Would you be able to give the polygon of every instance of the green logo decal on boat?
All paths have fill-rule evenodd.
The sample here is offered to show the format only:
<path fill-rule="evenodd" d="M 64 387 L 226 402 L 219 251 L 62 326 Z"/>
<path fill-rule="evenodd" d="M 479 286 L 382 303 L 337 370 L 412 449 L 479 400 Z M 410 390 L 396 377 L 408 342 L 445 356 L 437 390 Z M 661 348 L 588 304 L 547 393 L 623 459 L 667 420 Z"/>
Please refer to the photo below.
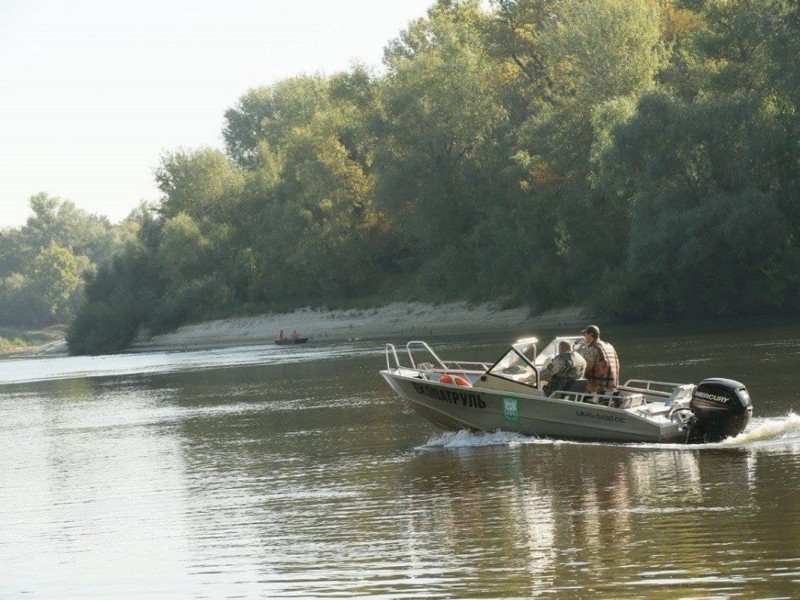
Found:
<path fill-rule="evenodd" d="M 514 422 L 519 422 L 519 417 L 518 400 L 515 398 L 507 397 L 503 397 L 503 416 L 506 420 Z"/>

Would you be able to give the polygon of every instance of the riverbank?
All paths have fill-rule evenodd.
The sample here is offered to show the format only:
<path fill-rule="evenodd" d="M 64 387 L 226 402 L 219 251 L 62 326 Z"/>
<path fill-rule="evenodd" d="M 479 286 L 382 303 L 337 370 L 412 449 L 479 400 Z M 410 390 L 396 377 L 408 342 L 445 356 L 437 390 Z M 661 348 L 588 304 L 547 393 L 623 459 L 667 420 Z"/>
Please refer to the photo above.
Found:
<path fill-rule="evenodd" d="M 287 338 L 295 330 L 300 336 L 319 341 L 338 341 L 376 339 L 384 340 L 409 337 L 442 334 L 476 333 L 505 330 L 514 333 L 525 331 L 533 332 L 536 327 L 563 325 L 568 328 L 585 325 L 586 318 L 582 308 L 570 307 L 533 316 L 527 308 L 504 309 L 492 304 L 471 305 L 465 302 L 457 302 L 435 305 L 420 303 L 396 302 L 379 308 L 340 310 L 314 310 L 306 308 L 287 313 L 225 319 L 183 326 L 174 332 L 135 342 L 130 351 L 147 351 L 221 347 L 235 345 L 254 345 L 272 342 L 282 329 Z"/>
<path fill-rule="evenodd" d="M 42 355 L 67 354 L 67 347 L 64 337 L 65 327 L 61 325 L 55 325 L 39 330 L 31 330 L 27 331 L 8 329 L 0 330 L 0 358 L 7 357 L 32 357 Z"/>
<path fill-rule="evenodd" d="M 564 327 L 570 331 L 589 322 L 581 307 L 570 307 L 534 315 L 525 307 L 506 309 L 491 303 L 472 305 L 465 302 L 454 302 L 435 305 L 422 303 L 396 302 L 382 307 L 344 310 L 315 310 L 304 308 L 287 313 L 223 319 L 182 326 L 172 333 L 137 339 L 128 352 L 141 352 L 219 348 L 241 345 L 255 345 L 271 343 L 282 329 L 287 338 L 293 331 L 314 341 L 380 340 L 385 341 L 436 335 L 481 333 L 495 331 L 508 331 L 511 336 L 533 332 L 542 327 Z M 68 351 L 61 327 L 40 344 L 4 353 L 5 358 L 21 358 L 66 355 Z"/>

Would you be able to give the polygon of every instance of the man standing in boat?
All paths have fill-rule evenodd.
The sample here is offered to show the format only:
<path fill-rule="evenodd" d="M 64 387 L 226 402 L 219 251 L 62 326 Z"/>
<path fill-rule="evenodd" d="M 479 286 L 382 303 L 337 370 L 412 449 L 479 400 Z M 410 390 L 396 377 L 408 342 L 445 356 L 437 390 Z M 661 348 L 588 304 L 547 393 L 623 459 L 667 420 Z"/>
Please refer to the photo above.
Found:
<path fill-rule="evenodd" d="M 600 339 L 600 329 L 595 325 L 589 325 L 581 332 L 584 336 L 585 345 L 582 351 L 586 364 L 586 377 L 588 381 L 587 391 L 593 393 L 612 393 L 618 387 L 619 367 L 619 360 L 615 349 L 611 344 Z"/>
<path fill-rule="evenodd" d="M 548 396 L 557 391 L 565 389 L 570 382 L 583 377 L 586 369 L 586 362 L 582 355 L 572 349 L 570 343 L 566 341 L 560 341 L 558 349 L 559 353 L 541 373 L 541 379 L 548 382 L 543 389 Z"/>

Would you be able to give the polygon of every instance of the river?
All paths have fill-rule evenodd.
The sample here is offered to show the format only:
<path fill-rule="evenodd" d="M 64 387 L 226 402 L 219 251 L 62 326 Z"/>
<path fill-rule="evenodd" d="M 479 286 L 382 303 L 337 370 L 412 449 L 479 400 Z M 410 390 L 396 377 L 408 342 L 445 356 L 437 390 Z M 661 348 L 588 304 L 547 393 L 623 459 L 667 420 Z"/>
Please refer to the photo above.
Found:
<path fill-rule="evenodd" d="M 620 354 L 623 378 L 646 377 L 672 381 L 697 381 L 709 375 L 743 380 L 753 397 L 756 417 L 740 440 L 698 447 L 577 443 L 531 439 L 508 434 L 444 433 L 425 422 L 396 399 L 377 373 L 385 364 L 382 345 L 372 341 L 287 348 L 268 346 L 204 351 L 6 360 L 0 363 L 0 598 L 254 598 L 366 596 L 390 598 L 545 597 L 674 598 L 800 597 L 800 416 L 800 397 L 794 378 L 800 369 L 800 336 L 790 326 L 739 326 L 720 329 L 614 328 L 607 335 Z M 445 357 L 488 361 L 500 355 L 513 335 L 445 337 L 429 341 Z M 540 331 L 545 343 L 553 332 Z"/>

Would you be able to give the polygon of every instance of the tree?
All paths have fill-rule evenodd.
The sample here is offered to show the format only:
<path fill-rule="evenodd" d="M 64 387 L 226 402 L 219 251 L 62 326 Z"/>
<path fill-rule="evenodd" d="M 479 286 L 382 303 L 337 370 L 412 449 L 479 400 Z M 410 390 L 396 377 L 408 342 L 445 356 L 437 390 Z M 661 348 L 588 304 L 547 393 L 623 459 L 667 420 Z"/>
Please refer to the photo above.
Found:
<path fill-rule="evenodd" d="M 42 193 L 31 197 L 29 201 L 33 215 L 27 219 L 26 225 L 21 228 L 20 233 L 22 239 L 19 248 L 27 253 L 28 260 L 32 260 L 38 253 L 39 249 L 48 247 L 52 243 L 67 248 L 77 256 L 87 256 L 92 263 L 101 262 L 113 253 L 113 249 L 125 242 L 124 232 L 111 225 L 107 218 L 90 214 L 83 210 L 77 208 L 73 201 L 65 200 Z"/>
<path fill-rule="evenodd" d="M 624 263 L 630 213 L 630 202 L 605 175 L 609 164 L 601 160 L 612 139 L 613 131 L 635 113 L 636 99 L 656 85 L 656 77 L 664 56 L 659 16 L 656 5 L 646 0 L 580 0 L 559 4 L 549 20 L 543 21 L 537 38 L 548 83 L 548 93 L 530 102 L 528 119 L 516 132 L 516 161 L 525 171 L 523 186 L 529 198 L 528 220 L 538 234 L 531 242 L 531 251 L 543 275 L 527 292 L 546 303 L 582 300 L 592 287 Z M 547 281 L 553 290 L 542 290 L 542 281 Z M 599 242 L 599 231 L 606 243 Z"/>
<path fill-rule="evenodd" d="M 225 115 L 226 153 L 207 148 L 166 153 L 155 175 L 164 196 L 154 211 L 144 207 L 112 235 L 138 237 L 114 263 L 90 274 L 87 300 L 74 329 L 80 348 L 113 348 L 143 328 L 160 331 L 184 322 L 237 313 L 339 303 L 373 294 L 434 300 L 491 298 L 529 304 L 535 311 L 574 302 L 593 302 L 595 312 L 642 319 L 797 310 L 800 305 L 800 146 L 799 9 L 796 0 L 489 0 L 440 0 L 385 47 L 385 74 L 378 76 L 361 66 L 330 76 L 299 76 L 247 91 Z M 30 283 L 25 270 L 52 239 L 78 257 L 100 248 L 104 224 L 87 222 L 70 205 L 44 196 L 35 200 L 34 218 L 22 231 L 0 233 L 1 307 L 20 306 Z M 92 328 L 108 326 L 108 337 L 92 334 Z M 97 240 L 83 247 L 75 242 L 80 238 Z"/>
<path fill-rule="evenodd" d="M 22 228 L 3 231 L 0 235 L 0 295 L 4 301 L 0 313 L 0 322 L 10 326 L 35 327 L 69 320 L 79 302 L 82 291 L 81 274 L 108 260 L 128 240 L 132 239 L 134 231 L 122 226 L 113 226 L 104 218 L 89 214 L 77 208 L 73 202 L 41 193 L 30 198 L 32 214 Z"/>
<path fill-rule="evenodd" d="M 48 247 L 42 250 L 36 257 L 30 285 L 36 297 L 50 318 L 54 318 L 68 320 L 70 301 L 73 297 L 81 281 L 80 277 L 82 269 L 79 261 L 69 249 L 51 243 Z"/>
<path fill-rule="evenodd" d="M 781 171 L 775 169 L 774 142 L 786 135 L 777 105 L 754 94 L 720 95 L 687 102 L 659 92 L 642 98 L 636 117 L 618 131 L 612 160 L 623 166 L 635 207 L 625 276 L 629 288 L 616 290 L 623 297 L 610 300 L 622 313 L 670 318 L 716 314 L 753 314 L 775 309 L 786 310 L 798 301 L 792 295 L 798 280 L 790 266 L 799 262 L 798 239 L 783 209 Z"/>
<path fill-rule="evenodd" d="M 352 160 L 337 134 L 342 128 L 339 115 L 329 113 L 318 116 L 309 129 L 298 129 L 287 151 L 287 164 L 284 174 L 284 183 L 279 189 L 282 197 L 284 236 L 291 238 L 285 242 L 290 253 L 285 254 L 285 265 L 294 283 L 317 297 L 354 297 L 374 289 L 375 262 L 370 241 L 382 221 L 375 206 L 372 180 L 362 169 L 358 162 Z"/>
<path fill-rule="evenodd" d="M 493 83 L 495 63 L 485 51 L 479 24 L 482 18 L 479 2 L 440 2 L 429 10 L 428 18 L 416 22 L 387 48 L 385 59 L 388 71 L 382 90 L 384 117 L 382 133 L 384 142 L 376 158 L 379 173 L 377 193 L 383 208 L 396 221 L 398 238 L 403 240 L 406 270 L 425 264 L 427 272 L 421 276 L 433 285 L 446 289 L 463 285 L 469 269 L 463 268 L 473 260 L 467 240 L 484 209 L 499 193 L 487 188 L 489 179 L 482 163 L 484 153 L 492 154 L 493 134 L 506 123 L 507 115 L 499 101 Z"/>
<path fill-rule="evenodd" d="M 520 146 L 532 157 L 531 168 L 538 176 L 533 179 L 578 185 L 589 175 L 591 152 L 598 133 L 592 125 L 597 123 L 597 115 L 610 103 L 625 98 L 634 100 L 655 86 L 655 79 L 664 57 L 658 13 L 654 4 L 646 0 L 578 0 L 560 5 L 558 13 L 541 33 L 542 51 L 552 89 L 550 96 L 534 103 L 529 121 L 521 131 Z"/>
<path fill-rule="evenodd" d="M 97 272 L 86 274 L 85 299 L 76 316 L 67 329 L 66 341 L 72 354 L 106 354 L 120 351 L 131 344 L 142 327 L 151 322 L 153 312 L 158 309 L 163 290 L 163 280 L 151 253 L 142 243 L 130 243 L 123 252 L 115 256 L 111 261 L 100 266 Z"/>
<path fill-rule="evenodd" d="M 371 79 L 363 69 L 357 67 L 352 72 L 335 75 L 326 87 L 330 94 L 325 103 L 318 99 L 316 111 L 305 124 L 288 128 L 277 120 L 271 121 L 270 127 L 285 132 L 279 157 L 272 154 L 266 145 L 262 147 L 261 163 L 249 173 L 244 209 L 251 216 L 247 230 L 249 266 L 255 260 L 258 285 L 251 286 L 254 300 L 270 303 L 310 302 L 369 293 L 378 277 L 378 266 L 384 219 L 375 206 L 374 185 L 371 175 L 373 138 L 365 123 L 376 101 Z"/>
<path fill-rule="evenodd" d="M 257 166 L 261 158 L 260 144 L 265 144 L 268 148 L 279 149 L 294 127 L 305 125 L 328 100 L 327 81 L 321 77 L 300 76 L 283 80 L 272 86 L 252 89 L 240 98 L 237 106 L 226 111 L 223 133 L 228 153 L 233 160 L 244 168 L 251 169 Z"/>
<path fill-rule="evenodd" d="M 209 148 L 193 151 L 178 151 L 164 155 L 155 175 L 158 186 L 164 195 L 158 210 L 166 220 L 180 213 L 184 213 L 209 225 L 229 220 L 239 197 L 238 193 L 243 183 L 243 174 L 238 168 L 230 163 L 222 152 Z"/>

